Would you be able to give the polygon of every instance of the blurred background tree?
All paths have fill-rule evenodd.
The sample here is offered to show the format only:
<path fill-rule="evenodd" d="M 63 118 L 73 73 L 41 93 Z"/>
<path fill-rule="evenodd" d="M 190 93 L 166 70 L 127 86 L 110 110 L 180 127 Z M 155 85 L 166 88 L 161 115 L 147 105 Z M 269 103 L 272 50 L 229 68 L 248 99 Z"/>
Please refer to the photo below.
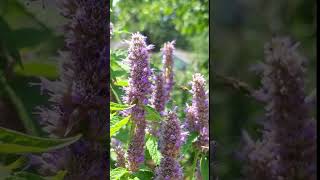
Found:
<path fill-rule="evenodd" d="M 211 84 L 213 91 L 210 101 L 213 111 L 214 120 L 211 126 L 213 137 L 217 142 L 216 157 L 216 165 L 214 171 L 221 180 L 238 179 L 243 179 L 241 173 L 243 165 L 237 158 L 237 154 L 241 147 L 241 134 L 242 130 L 246 130 L 255 137 L 259 137 L 259 126 L 257 122 L 263 116 L 264 112 L 263 106 L 242 92 L 231 89 L 226 86 L 221 79 L 217 78 L 214 74 L 221 74 L 225 76 L 231 76 L 247 83 L 254 88 L 258 88 L 260 84 L 260 79 L 250 68 L 254 65 L 262 61 L 264 57 L 263 48 L 264 44 L 274 35 L 289 36 L 294 40 L 300 42 L 299 51 L 308 58 L 306 92 L 311 92 L 316 86 L 316 1 L 312 0 L 274 0 L 266 1 L 244 0 L 215 0 L 210 3 L 210 43 L 211 77 L 213 81 Z"/>

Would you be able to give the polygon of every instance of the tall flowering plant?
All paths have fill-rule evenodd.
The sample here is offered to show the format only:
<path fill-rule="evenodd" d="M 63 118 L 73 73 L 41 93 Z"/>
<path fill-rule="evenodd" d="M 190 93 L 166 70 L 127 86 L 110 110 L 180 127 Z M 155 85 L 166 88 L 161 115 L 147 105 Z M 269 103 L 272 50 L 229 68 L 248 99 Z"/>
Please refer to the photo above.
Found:
<path fill-rule="evenodd" d="M 65 48 L 60 54 L 61 59 L 60 64 L 60 76 L 58 80 L 52 81 L 42 78 L 40 83 L 42 91 L 49 94 L 51 106 L 45 107 L 39 107 L 37 111 L 40 123 L 45 131 L 49 136 L 61 138 L 82 134 L 83 138 L 70 146 L 51 152 L 32 156 L 31 161 L 31 166 L 39 170 L 42 174 L 49 175 L 55 173 L 59 170 L 67 170 L 66 179 L 105 179 L 108 177 L 107 168 L 107 155 L 102 142 L 106 135 L 107 117 L 105 101 L 108 102 L 108 63 L 107 50 L 109 47 L 108 41 L 109 33 L 109 25 L 106 20 L 108 5 L 107 1 L 101 0 L 64 0 L 58 2 L 61 9 L 61 13 L 69 22 L 64 26 L 65 36 Z"/>
<path fill-rule="evenodd" d="M 208 111 L 208 105 L 206 87 L 205 81 L 203 76 L 199 74 L 195 75 L 192 82 L 192 104 L 195 110 L 202 113 L 197 119 L 191 119 L 187 122 L 177 114 L 185 114 L 183 110 L 187 107 L 177 107 L 172 110 L 168 109 L 168 100 L 174 101 L 170 95 L 174 88 L 174 41 L 165 43 L 162 50 L 163 59 L 162 64 L 157 71 L 150 68 L 152 64 L 153 58 L 151 50 L 153 46 L 146 43 L 147 38 L 140 33 L 132 33 L 129 41 L 126 41 L 128 45 L 128 50 L 114 49 L 111 50 L 111 81 L 110 88 L 112 89 L 111 96 L 113 98 L 110 104 L 110 135 L 113 140 L 111 144 L 111 179 L 129 179 L 137 178 L 141 179 L 174 180 L 181 180 L 187 178 L 208 179 L 208 168 L 209 164 L 207 160 L 209 143 L 208 132 Z M 194 131 L 185 127 L 192 123 L 200 124 L 195 133 Z M 117 35 L 116 27 L 113 35 Z"/>
<path fill-rule="evenodd" d="M 262 87 L 254 93 L 254 97 L 266 104 L 266 119 L 263 125 L 263 129 L 262 138 L 256 142 L 247 136 L 247 145 L 245 149 L 247 164 L 246 169 L 248 179 L 281 179 L 285 180 L 294 179 L 316 179 L 316 169 L 317 165 L 316 160 L 317 153 L 316 152 L 316 122 L 310 115 L 310 104 L 308 103 L 304 85 L 304 77 L 306 60 L 297 50 L 298 44 L 287 38 L 274 37 L 270 42 L 265 45 L 265 60 L 261 69 L 262 81 Z"/>

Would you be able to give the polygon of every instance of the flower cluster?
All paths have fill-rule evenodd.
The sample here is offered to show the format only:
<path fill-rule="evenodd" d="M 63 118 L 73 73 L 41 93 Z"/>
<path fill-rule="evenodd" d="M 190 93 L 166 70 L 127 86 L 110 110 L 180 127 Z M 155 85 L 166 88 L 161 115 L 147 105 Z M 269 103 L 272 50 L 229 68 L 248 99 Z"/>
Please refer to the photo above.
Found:
<path fill-rule="evenodd" d="M 304 88 L 304 70 L 305 59 L 297 52 L 297 45 L 287 38 L 277 38 L 272 38 L 271 42 L 266 44 L 265 49 L 265 60 L 262 71 L 262 88 L 256 94 L 257 98 L 266 102 L 266 121 L 264 124 L 264 129 L 261 141 L 255 142 L 249 139 L 247 148 L 248 166 L 248 179 L 282 179 L 286 180 L 293 179 L 316 179 L 316 123 L 310 116 Z"/>
<path fill-rule="evenodd" d="M 155 83 L 153 89 L 152 98 L 151 103 L 156 110 L 162 115 L 163 115 L 165 108 L 165 92 L 164 85 L 165 87 L 163 73 L 161 72 L 157 74 L 156 74 L 154 79 L 155 81 Z"/>
<path fill-rule="evenodd" d="M 145 41 L 146 37 L 145 37 L 139 33 L 132 34 L 131 42 L 129 42 L 130 47 L 129 48 L 127 60 L 130 66 L 130 71 L 129 86 L 125 90 L 126 94 L 123 98 L 125 103 L 130 104 L 134 104 L 136 105 L 126 112 L 126 113 L 131 115 L 132 122 L 134 123 L 134 133 L 130 143 L 129 148 L 127 154 L 128 162 L 128 166 L 131 171 L 137 171 L 139 166 L 144 160 L 144 144 L 146 124 L 145 115 L 145 111 L 144 107 L 148 102 L 148 95 L 151 94 L 151 83 L 149 79 L 151 75 L 151 71 L 149 63 L 149 52 L 153 46 L 149 45 L 148 47 Z"/>
<path fill-rule="evenodd" d="M 160 165 L 157 169 L 156 172 L 156 177 L 155 179 L 159 180 L 163 179 L 174 180 L 178 180 L 182 179 L 183 175 L 182 170 L 178 161 L 177 160 L 183 140 L 182 131 L 180 126 L 180 122 L 175 112 L 168 112 L 166 120 L 162 122 L 160 133 L 159 143 L 160 151 L 163 156 L 161 160 Z"/>
<path fill-rule="evenodd" d="M 197 145 L 199 149 L 205 152 L 207 152 L 209 148 L 209 109 L 208 94 L 205 90 L 206 83 L 204 78 L 201 74 L 197 73 L 197 74 L 193 75 L 193 81 L 191 82 L 192 88 L 191 92 L 193 95 L 192 100 L 192 104 L 191 106 L 187 106 L 186 113 L 186 121 L 185 125 L 186 129 L 190 132 L 196 132 L 200 135 L 197 141 Z"/>
<path fill-rule="evenodd" d="M 173 41 L 165 43 L 162 49 L 163 53 L 163 68 L 165 87 L 165 97 L 166 103 L 170 98 L 170 93 L 172 89 L 174 84 L 174 80 L 173 65 L 173 52 L 175 48 L 174 45 L 175 45 L 175 41 Z"/>
<path fill-rule="evenodd" d="M 106 172 L 107 167 L 107 155 L 98 140 L 106 135 L 105 127 L 108 126 L 105 102 L 109 101 L 108 74 L 109 61 L 107 54 L 109 47 L 108 40 L 109 36 L 107 18 L 108 13 L 105 9 L 109 9 L 107 1 L 103 0 L 63 0 L 58 2 L 62 12 L 60 13 L 70 21 L 64 27 L 65 35 L 65 52 L 61 52 L 60 78 L 55 81 L 50 81 L 45 79 L 41 79 L 41 89 L 49 93 L 51 106 L 38 108 L 41 122 L 41 124 L 46 132 L 51 136 L 62 138 L 68 136 L 72 136 L 79 133 L 85 134 L 85 138 L 68 147 L 61 149 L 61 151 L 68 151 L 68 158 L 62 158 L 58 170 L 65 168 L 68 172 L 66 179 L 106 179 L 108 175 Z M 54 157 L 57 153 L 47 153 L 44 158 L 44 162 L 50 156 Z M 56 161 L 46 161 L 53 164 Z"/>

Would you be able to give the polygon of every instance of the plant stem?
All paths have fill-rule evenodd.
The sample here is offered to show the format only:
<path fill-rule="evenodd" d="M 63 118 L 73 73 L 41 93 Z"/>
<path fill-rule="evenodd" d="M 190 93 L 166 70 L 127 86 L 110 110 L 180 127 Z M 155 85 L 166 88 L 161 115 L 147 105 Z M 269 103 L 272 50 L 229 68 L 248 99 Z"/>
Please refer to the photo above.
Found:
<path fill-rule="evenodd" d="M 200 154 L 201 153 L 197 150 L 195 153 L 195 154 L 192 167 L 191 176 L 189 177 L 193 178 L 191 180 L 195 179 L 194 178 L 194 172 L 195 172 L 198 159 L 198 158 Z"/>

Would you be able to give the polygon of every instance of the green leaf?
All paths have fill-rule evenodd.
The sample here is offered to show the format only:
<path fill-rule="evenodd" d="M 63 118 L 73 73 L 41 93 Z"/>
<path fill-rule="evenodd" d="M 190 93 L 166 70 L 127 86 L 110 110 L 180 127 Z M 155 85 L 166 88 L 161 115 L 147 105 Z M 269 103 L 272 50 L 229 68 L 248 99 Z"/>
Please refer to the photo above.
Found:
<path fill-rule="evenodd" d="M 120 167 L 117 168 L 113 169 L 112 169 L 110 173 L 110 179 L 113 180 L 120 180 L 121 177 L 128 173 L 128 170 L 124 168 Z"/>
<path fill-rule="evenodd" d="M 128 81 L 118 80 L 114 82 L 114 85 L 124 87 L 128 86 Z"/>
<path fill-rule="evenodd" d="M 43 177 L 39 176 L 39 175 L 28 172 L 22 171 L 23 172 L 19 172 L 15 173 L 12 175 L 4 179 L 7 180 L 47 180 Z"/>
<path fill-rule="evenodd" d="M 130 118 L 130 116 L 127 117 L 119 121 L 112 126 L 111 125 L 110 132 L 110 137 L 111 137 L 116 133 L 124 126 L 127 124 Z"/>
<path fill-rule="evenodd" d="M 145 169 L 140 169 L 139 171 L 133 174 L 135 177 L 135 178 L 143 180 L 152 179 L 153 179 L 154 174 L 153 173 L 152 171 Z"/>
<path fill-rule="evenodd" d="M 147 138 L 146 146 L 147 150 L 148 150 L 152 160 L 153 160 L 156 165 L 159 165 L 160 163 L 161 158 L 161 154 L 159 150 L 158 149 L 158 142 L 157 138 L 153 136 L 149 136 L 148 140 Z"/>
<path fill-rule="evenodd" d="M 192 146 L 192 143 L 196 141 L 198 137 L 198 133 L 194 132 L 191 132 L 188 136 L 186 142 L 182 147 L 181 152 L 182 150 L 182 154 L 186 154 Z"/>
<path fill-rule="evenodd" d="M 65 176 L 67 171 L 60 171 L 54 176 L 47 177 L 43 177 L 39 175 L 29 172 L 23 171 L 19 171 L 21 172 L 17 172 L 12 175 L 7 174 L 9 175 L 1 174 L 0 177 L 1 179 L 10 180 L 63 180 Z"/>
<path fill-rule="evenodd" d="M 10 99 L 13 103 L 24 126 L 28 133 L 32 134 L 33 135 L 39 135 L 39 132 L 38 132 L 36 123 L 30 118 L 21 100 L 16 94 L 15 92 L 7 82 L 5 78 L 4 77 L 0 77 L 0 85 L 3 86 L 6 93 L 10 98 Z"/>
<path fill-rule="evenodd" d="M 201 175 L 203 180 L 209 180 L 209 162 L 207 157 L 205 156 L 204 155 L 201 159 L 200 164 L 200 169 Z"/>
<path fill-rule="evenodd" d="M 145 106 L 146 114 L 146 118 L 147 120 L 156 121 L 161 121 L 162 117 L 161 116 L 155 109 L 150 106 L 146 105 L 148 106 Z"/>
<path fill-rule="evenodd" d="M 110 111 L 119 111 L 123 110 L 128 109 L 134 106 L 135 105 L 130 105 L 132 106 L 124 104 L 120 104 L 112 102 L 110 102 Z"/>
<path fill-rule="evenodd" d="M 128 177 L 128 180 L 143 180 L 139 178 L 137 177 L 133 177 L 135 178 Z"/>
<path fill-rule="evenodd" d="M 116 115 L 118 113 L 112 113 L 114 114 L 110 114 L 110 127 L 111 127 L 116 124 L 116 123 L 120 121 L 121 117 Z"/>
<path fill-rule="evenodd" d="M 26 47 L 31 47 L 37 45 L 41 43 L 45 40 L 51 35 L 49 31 L 44 30 L 28 28 L 20 28 L 22 29 L 13 30 L 11 34 L 11 41 L 13 41 L 15 43 L 16 47 L 20 49 Z"/>
<path fill-rule="evenodd" d="M 110 84 L 110 88 L 112 93 L 111 97 L 113 95 L 118 103 L 121 103 L 122 102 L 119 96 L 117 91 L 116 86 L 114 88 L 112 84 Z"/>
<path fill-rule="evenodd" d="M 62 139 L 58 139 L 42 138 L 25 134 L 15 131 L 7 129 L 0 127 L 0 153 L 33 153 L 46 152 L 64 147 L 69 145 L 75 142 L 80 139 L 81 135 L 78 135 L 74 137 Z"/>
<path fill-rule="evenodd" d="M 28 160 L 25 156 L 22 156 L 20 157 L 16 160 L 10 164 L 5 167 L 12 171 L 22 167 L 26 164 Z"/>
<path fill-rule="evenodd" d="M 14 69 L 15 73 L 20 74 L 24 76 L 29 76 L 44 77 L 53 79 L 58 77 L 58 70 L 54 64 L 34 62 L 30 63 L 24 63 L 24 68 L 22 69 L 16 65 Z"/>

